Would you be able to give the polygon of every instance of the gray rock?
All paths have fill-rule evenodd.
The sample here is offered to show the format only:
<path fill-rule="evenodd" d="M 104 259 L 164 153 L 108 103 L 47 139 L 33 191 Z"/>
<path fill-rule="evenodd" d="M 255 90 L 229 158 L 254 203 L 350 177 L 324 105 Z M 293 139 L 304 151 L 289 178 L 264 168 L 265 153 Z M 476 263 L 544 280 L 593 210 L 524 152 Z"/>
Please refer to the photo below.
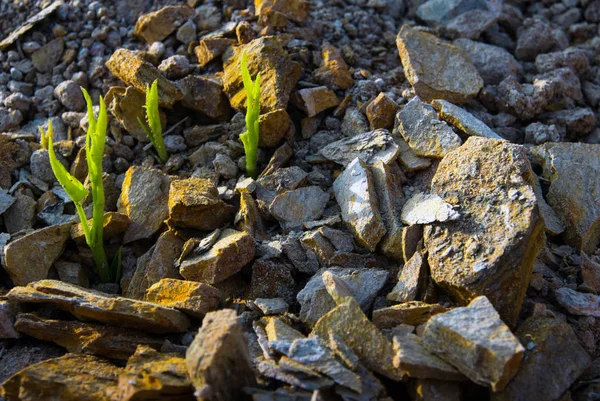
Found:
<path fill-rule="evenodd" d="M 431 165 L 431 161 L 427 158 L 420 157 L 415 154 L 410 148 L 407 142 L 395 131 L 394 140 L 399 148 L 399 152 L 398 161 L 406 170 L 411 171 L 417 171 L 422 170 L 427 168 Z"/>
<path fill-rule="evenodd" d="M 31 57 L 33 65 L 38 72 L 51 72 L 53 68 L 57 65 L 61 58 L 64 50 L 64 39 L 60 37 L 49 42 L 33 53 Z"/>
<path fill-rule="evenodd" d="M 479 384 L 491 387 L 492 391 L 498 391 L 503 390 L 517 372 L 525 350 L 519 341 L 502 321 L 494 308 L 486 297 L 477 297 L 466 307 L 456 308 L 447 312 L 432 316 L 425 327 L 422 339 L 424 347 L 455 367 L 472 381 Z"/>
<path fill-rule="evenodd" d="M 418 97 L 414 97 L 396 116 L 396 129 L 404 138 L 415 155 L 423 157 L 442 158 L 448 153 L 460 146 L 462 142 L 458 136 L 446 122 L 439 120 L 435 109 L 431 106 L 422 102 Z"/>
<path fill-rule="evenodd" d="M 320 218 L 324 211 L 330 195 L 317 186 L 310 186 L 284 192 L 276 196 L 269 207 L 271 214 L 279 221 L 289 226 L 298 226 L 305 222 L 311 221 Z"/>
<path fill-rule="evenodd" d="M 350 137 L 369 131 L 369 123 L 365 115 L 355 107 L 351 107 L 346 110 L 341 126 L 341 130 L 344 135 Z"/>
<path fill-rule="evenodd" d="M 14 203 L 4 212 L 4 222 L 8 233 L 15 233 L 22 230 L 31 229 L 35 223 L 36 219 L 36 201 L 27 195 L 21 195 L 16 198 Z"/>
<path fill-rule="evenodd" d="M 12 94 L 4 99 L 3 103 L 6 107 L 19 110 L 25 114 L 28 110 L 31 103 L 31 99 L 27 96 L 19 92 Z"/>
<path fill-rule="evenodd" d="M 176 79 L 181 78 L 185 76 L 192 70 L 192 66 L 186 56 L 180 55 L 175 55 L 170 57 L 163 60 L 158 67 L 159 71 L 161 71 L 167 78 L 172 79 Z"/>
<path fill-rule="evenodd" d="M 333 190 L 337 201 L 341 208 L 342 218 L 359 243 L 373 252 L 377 245 L 386 232 L 385 226 L 380 215 L 377 197 L 372 174 L 366 164 L 358 158 L 355 158 L 333 184 Z"/>
<path fill-rule="evenodd" d="M 417 295 L 425 288 L 427 273 L 427 264 L 424 252 L 416 252 L 404 265 L 398 277 L 398 281 L 393 289 L 386 297 L 389 300 L 401 303 L 413 301 L 417 298 Z"/>
<path fill-rule="evenodd" d="M 238 172 L 238 168 L 236 163 L 227 155 L 222 153 L 218 153 L 213 161 L 213 165 L 217 174 L 224 178 L 228 179 L 237 177 Z"/>
<path fill-rule="evenodd" d="M 567 110 L 561 110 L 545 113 L 543 117 L 545 123 L 559 125 L 565 129 L 567 138 L 572 140 L 577 139 L 592 132 L 596 127 L 597 118 L 594 112 L 588 108 L 572 108 Z"/>
<path fill-rule="evenodd" d="M 486 11 L 490 9 L 490 3 L 486 0 L 429 0 L 422 3 L 417 10 L 417 16 L 424 21 L 431 24 L 435 24 L 451 20 L 468 11 L 477 10 L 482 10 Z"/>
<path fill-rule="evenodd" d="M 461 38 L 471 39 L 475 40 L 479 38 L 483 32 L 487 31 L 498 20 L 499 14 L 497 11 L 476 10 L 470 10 L 447 22 L 441 29 L 444 35 L 452 39 Z"/>
<path fill-rule="evenodd" d="M 265 315 L 278 315 L 283 314 L 288 311 L 289 306 L 285 300 L 281 298 L 256 298 L 253 302 L 256 307 Z"/>
<path fill-rule="evenodd" d="M 192 20 L 188 20 L 177 30 L 176 37 L 179 41 L 187 45 L 191 42 L 197 39 L 196 32 L 196 26 Z"/>
<path fill-rule="evenodd" d="M 557 302 L 568 311 L 571 315 L 600 317 L 600 296 L 594 294 L 578 292 L 566 287 L 556 289 L 555 294 Z"/>
<path fill-rule="evenodd" d="M 8 190 L 4 189 L 0 189 L 0 215 L 1 215 L 15 202 L 15 198 L 8 193 Z"/>
<path fill-rule="evenodd" d="M 589 61 L 587 56 L 585 50 L 575 47 L 570 47 L 562 51 L 540 54 L 536 57 L 535 62 L 538 72 L 543 73 L 549 72 L 559 68 L 566 67 L 572 69 L 574 73 L 580 76 L 586 73 L 589 68 Z"/>
<path fill-rule="evenodd" d="M 576 104 L 583 104 L 583 96 L 579 79 L 575 73 L 569 68 L 564 67 L 536 76 L 533 83 L 534 87 L 540 88 L 541 94 L 545 97 L 547 104 L 545 107 L 548 110 L 555 110 L 561 108 L 571 108 Z"/>
<path fill-rule="evenodd" d="M 86 105 L 84 97 L 82 93 L 79 85 L 73 81 L 64 81 L 57 86 L 54 91 L 54 95 L 64 107 L 71 111 L 82 111 Z"/>
<path fill-rule="evenodd" d="M 552 49 L 555 45 L 556 41 L 553 35 L 552 29 L 548 21 L 541 17 L 537 16 L 533 18 L 527 18 L 517 32 L 517 46 L 515 50 L 515 54 L 520 60 L 531 61 L 535 60 L 536 56 L 541 53 L 545 53 Z"/>
<path fill-rule="evenodd" d="M 167 152 L 172 153 L 177 153 L 185 151 L 188 148 L 183 137 L 179 135 L 169 135 L 164 138 L 164 144 Z"/>
<path fill-rule="evenodd" d="M 38 149 L 31 154 L 30 161 L 30 167 L 32 175 L 37 178 L 49 184 L 50 184 L 56 181 L 54 173 L 51 167 L 48 152 L 46 149 Z M 68 169 L 69 167 L 68 163 L 60 153 L 56 152 L 55 153 L 60 163 Z"/>
<path fill-rule="evenodd" d="M 512 55 L 508 51 L 503 48 L 468 39 L 456 39 L 453 44 L 462 48 L 467 52 L 482 78 L 485 85 L 497 85 L 509 75 L 513 75 L 517 76 L 521 73 L 522 67 Z"/>
<path fill-rule="evenodd" d="M 330 160 L 347 167 L 355 158 L 359 158 L 368 165 L 372 165 L 380 160 L 387 164 L 389 164 L 395 160 L 399 153 L 399 149 L 390 132 L 384 129 L 376 130 L 360 134 L 331 143 L 320 150 L 320 154 Z"/>
<path fill-rule="evenodd" d="M 453 208 L 453 206 L 448 203 L 436 194 L 429 194 L 419 193 L 407 200 L 402 209 L 401 219 L 404 223 L 409 225 L 420 224 L 429 224 L 435 222 L 444 222 L 460 219 L 460 213 Z"/>
<path fill-rule="evenodd" d="M 23 116 L 20 110 L 10 110 L 4 107 L 0 107 L 0 133 L 12 131 L 18 128 L 20 124 L 23 120 Z"/>
<path fill-rule="evenodd" d="M 16 339 L 20 337 L 14 326 L 16 315 L 19 309 L 17 305 L 13 303 L 4 300 L 0 300 L 0 339 L 4 340 L 9 339 Z"/>
<path fill-rule="evenodd" d="M 504 139 L 493 131 L 483 122 L 462 108 L 444 100 L 433 100 L 432 105 L 439 113 L 441 118 L 462 132 L 469 136 L 474 136 L 495 139 Z"/>
<path fill-rule="evenodd" d="M 553 124 L 551 125 L 547 125 L 537 122 L 535 122 L 528 125 L 525 129 L 525 143 L 528 143 L 538 145 L 548 142 L 561 142 L 561 135 L 559 130 L 557 126 Z"/>

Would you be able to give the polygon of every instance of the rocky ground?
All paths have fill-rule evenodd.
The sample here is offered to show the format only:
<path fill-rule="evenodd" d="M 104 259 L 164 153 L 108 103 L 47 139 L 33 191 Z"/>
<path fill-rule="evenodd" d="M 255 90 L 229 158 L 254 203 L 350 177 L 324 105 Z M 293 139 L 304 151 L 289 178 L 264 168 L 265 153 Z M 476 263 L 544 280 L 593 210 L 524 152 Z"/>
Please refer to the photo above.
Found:
<path fill-rule="evenodd" d="M 163 400 L 350 401 L 391 400 L 600 401 L 600 130 L 597 119 L 600 103 L 600 0 L 187 0 L 57 0 L 1 1 L 0 6 L 0 301 L 0 400 Z M 55 180 L 37 128 L 53 123 L 55 148 L 62 163 L 81 181 L 87 176 L 85 102 L 79 87 L 87 88 L 96 103 L 102 94 L 111 113 L 103 170 L 106 195 L 105 246 L 110 259 L 122 245 L 122 276 L 118 283 L 100 283 L 71 201 Z M 245 155 L 239 136 L 244 130 L 245 97 L 240 70 L 241 52 L 246 51 L 251 75 L 262 74 L 259 178 L 245 177 Z M 143 116 L 144 88 L 157 78 L 168 162 L 161 165 L 136 119 Z"/>

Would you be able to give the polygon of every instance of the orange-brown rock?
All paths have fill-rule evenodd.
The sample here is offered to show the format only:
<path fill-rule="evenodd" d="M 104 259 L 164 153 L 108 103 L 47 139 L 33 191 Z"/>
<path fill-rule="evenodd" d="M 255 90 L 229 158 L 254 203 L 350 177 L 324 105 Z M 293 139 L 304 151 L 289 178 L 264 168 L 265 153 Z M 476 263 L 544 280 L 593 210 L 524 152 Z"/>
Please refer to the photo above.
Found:
<path fill-rule="evenodd" d="M 178 309 L 185 313 L 198 317 L 203 318 L 205 314 L 218 308 L 221 297 L 220 291 L 208 284 L 190 281 L 165 278 L 151 286 L 146 293 L 145 300 L 171 308 Z"/>
<path fill-rule="evenodd" d="M 228 100 L 223 91 L 223 86 L 221 80 L 218 76 L 207 76 L 190 75 L 178 81 L 177 84 L 184 96 L 181 104 L 185 107 L 198 111 L 210 118 L 220 121 L 229 121 L 231 117 L 231 108 Z"/>
<path fill-rule="evenodd" d="M 261 115 L 259 119 L 259 147 L 275 147 L 279 145 L 284 138 L 288 138 L 294 136 L 295 128 L 287 112 L 283 109 L 279 109 L 274 111 Z"/>
<path fill-rule="evenodd" d="M 308 16 L 308 14 L 310 7 L 310 2 L 302 0 L 254 0 L 254 3 L 257 15 L 260 16 L 264 13 L 271 11 L 275 11 L 284 15 L 288 19 L 300 23 L 304 22 Z"/>
<path fill-rule="evenodd" d="M 317 69 L 313 75 L 316 82 L 327 87 L 332 90 L 343 90 L 348 89 L 354 85 L 354 81 L 340 51 L 330 44 L 329 42 L 325 41 L 322 46 L 321 50 L 322 60 L 323 58 L 322 66 Z"/>
<path fill-rule="evenodd" d="M 431 316 L 448 311 L 448 309 L 439 304 L 429 304 L 419 301 L 411 301 L 379 309 L 373 310 L 372 323 L 380 329 L 391 328 L 403 324 L 414 326 L 418 326 L 427 322 Z"/>
<path fill-rule="evenodd" d="M 206 66 L 210 62 L 223 54 L 227 48 L 234 44 L 235 41 L 233 39 L 217 37 L 209 37 L 200 40 L 199 44 L 194 48 L 194 52 L 198 60 L 201 67 Z"/>
<path fill-rule="evenodd" d="M 156 11 L 140 16 L 135 25 L 135 35 L 142 38 L 150 45 L 155 42 L 163 41 L 188 19 L 194 17 L 194 10 L 186 6 L 168 6 Z"/>
<path fill-rule="evenodd" d="M 324 86 L 319 87 L 302 89 L 295 93 L 292 99 L 295 105 L 306 113 L 308 117 L 313 117 L 322 111 L 339 105 L 340 101 L 334 92 Z"/>
<path fill-rule="evenodd" d="M 116 212 L 108 212 L 104 214 L 103 227 L 103 239 L 106 241 L 117 237 L 124 233 L 130 223 L 129 217 L 124 214 Z M 80 223 L 72 225 L 71 230 L 71 238 L 79 244 L 85 244 L 85 237 L 83 227 Z M 88 223 L 91 228 L 92 219 L 88 219 Z"/>

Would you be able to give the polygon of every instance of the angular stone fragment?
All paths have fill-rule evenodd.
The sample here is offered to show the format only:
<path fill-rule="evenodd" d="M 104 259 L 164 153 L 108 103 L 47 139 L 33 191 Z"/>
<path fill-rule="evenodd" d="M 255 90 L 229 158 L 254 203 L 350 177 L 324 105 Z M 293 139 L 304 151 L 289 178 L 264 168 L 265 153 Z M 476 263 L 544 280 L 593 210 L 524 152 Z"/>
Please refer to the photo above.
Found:
<path fill-rule="evenodd" d="M 156 333 L 179 332 L 185 331 L 189 324 L 188 320 L 181 312 L 154 304 L 125 298 L 78 287 L 74 285 L 54 280 L 41 280 L 24 287 L 15 287 L 7 295 L 8 299 L 16 302 L 35 303 L 48 303 L 53 304 L 62 309 L 68 311 L 78 318 L 95 320 L 103 323 L 132 328 Z"/>
<path fill-rule="evenodd" d="M 170 308 L 178 309 L 185 313 L 198 317 L 203 318 L 205 314 L 218 308 L 221 297 L 220 291 L 208 284 L 182 280 L 164 278 L 150 287 L 145 296 L 146 301 L 158 304 Z"/>
<path fill-rule="evenodd" d="M 32 229 L 36 221 L 36 203 L 34 199 L 26 195 L 21 195 L 16 198 L 14 203 L 11 206 L 4 214 L 4 225 L 6 226 L 6 230 L 10 233 L 16 233 L 22 230 L 28 230 Z"/>
<path fill-rule="evenodd" d="M 234 212 L 234 208 L 230 205 L 224 202 L 219 198 L 218 191 L 214 183 L 208 179 L 196 178 L 190 178 L 182 180 L 176 180 L 171 183 L 169 194 L 169 200 L 168 204 L 170 217 L 169 222 L 176 226 L 186 228 L 191 228 L 208 231 L 218 228 L 224 225 L 233 218 Z"/>
<path fill-rule="evenodd" d="M 177 101 L 181 100 L 184 96 L 181 92 L 172 82 L 168 80 L 154 67 L 150 64 L 144 61 L 132 52 L 126 49 L 118 49 L 105 64 L 114 75 L 127 84 L 133 86 L 145 94 L 146 87 L 150 85 L 156 80 L 158 80 L 158 84 L 159 104 L 164 107 L 170 107 Z"/>
<path fill-rule="evenodd" d="M 595 289 L 600 294 L 600 263 L 597 263 L 593 260 L 586 254 L 583 251 L 581 254 L 581 275 L 584 283 L 590 287 Z"/>
<path fill-rule="evenodd" d="M 488 0 L 427 0 L 429 1 L 422 2 L 418 7 L 416 14 L 419 18 L 429 24 L 434 24 L 451 20 L 469 11 L 476 10 L 489 10 Z"/>
<path fill-rule="evenodd" d="M 282 14 L 288 19 L 302 24 L 307 18 L 311 3 L 303 0 L 254 0 L 255 9 L 258 16 L 270 11 L 274 11 Z"/>
<path fill-rule="evenodd" d="M 48 227 L 34 231 L 8 244 L 4 249 L 5 255 L 6 270 L 9 274 L 15 286 L 26 285 L 34 281 L 46 279 L 51 266 L 62 253 L 70 236 L 70 230 L 72 223 L 67 223 Z"/>
<path fill-rule="evenodd" d="M 396 120 L 397 131 L 402 135 L 415 155 L 423 157 L 442 158 L 447 154 L 459 147 L 462 143 L 460 138 L 446 122 L 439 120 L 436 112 L 433 107 L 422 102 L 418 97 L 414 97 L 402 110 L 397 113 Z"/>
<path fill-rule="evenodd" d="M 209 251 L 184 261 L 180 267 L 180 272 L 183 277 L 189 280 L 204 282 L 210 284 L 217 283 L 224 280 L 237 272 L 254 258 L 255 252 L 255 243 L 253 237 L 245 233 L 230 229 L 226 229 L 222 233 L 218 240 Z"/>
<path fill-rule="evenodd" d="M 558 216 L 556 212 L 548 204 L 544 198 L 542 187 L 539 179 L 536 179 L 535 194 L 537 199 L 541 217 L 544 221 L 546 232 L 552 235 L 559 235 L 565 231 L 565 226 L 562 221 Z"/>
<path fill-rule="evenodd" d="M 497 85 L 509 75 L 517 76 L 521 73 L 522 67 L 512 55 L 506 49 L 481 42 L 468 39 L 456 39 L 453 44 L 462 48 L 467 52 L 482 78 L 485 85 Z"/>
<path fill-rule="evenodd" d="M 320 150 L 321 155 L 330 160 L 347 167 L 357 157 L 369 165 L 374 165 L 378 160 L 388 164 L 392 163 L 399 154 L 399 149 L 389 131 L 382 129 L 377 130 L 368 132 L 344 139 L 331 143 Z"/>
<path fill-rule="evenodd" d="M 443 222 L 456 220 L 460 217 L 460 213 L 454 209 L 452 205 L 445 201 L 436 194 L 430 194 L 418 193 L 407 200 L 403 207 L 401 216 L 402 222 L 409 225 L 422 224 L 429 224 L 435 222 Z"/>
<path fill-rule="evenodd" d="M 284 138 L 293 136 L 295 129 L 288 113 L 284 109 L 279 109 L 274 111 L 264 114 L 259 117 L 259 147 L 277 147 Z"/>
<path fill-rule="evenodd" d="M 305 233 L 300 239 L 301 245 L 307 254 L 314 254 L 322 266 L 360 267 L 368 264 L 368 258 L 351 252 L 355 249 L 352 235 L 344 231 L 332 229 L 326 226 L 319 227 L 319 229 Z"/>
<path fill-rule="evenodd" d="M 133 354 L 139 344 L 145 344 L 157 348 L 161 347 L 163 339 L 133 330 L 91 323 L 46 319 L 33 314 L 23 313 L 18 315 L 15 325 L 16 329 L 20 332 L 41 340 L 50 341 L 66 348 L 69 352 L 91 354 L 116 359 L 127 359 Z"/>
<path fill-rule="evenodd" d="M 54 398 L 60 397 L 60 401 L 112 401 L 117 392 L 117 379 L 122 369 L 109 363 L 106 359 L 93 356 L 78 354 L 68 354 L 61 357 L 51 359 L 29 366 L 15 374 L 2 384 L 0 395 L 10 401 L 34 401 L 48 399 L 49 395 Z"/>
<path fill-rule="evenodd" d="M 470 137 L 463 146 L 446 156 L 440 164 L 431 184 L 432 191 L 461 210 L 461 217 L 457 220 L 429 226 L 425 231 L 425 243 L 428 250 L 428 259 L 432 279 L 460 302 L 467 302 L 479 295 L 487 295 L 507 324 L 512 325 L 516 322 L 533 269 L 533 263 L 544 239 L 543 222 L 540 217 L 534 192 L 535 177 L 522 147 L 504 141 Z"/>
<path fill-rule="evenodd" d="M 392 328 L 399 325 L 404 324 L 412 326 L 418 326 L 427 322 L 431 316 L 448 311 L 448 309 L 439 304 L 429 304 L 419 301 L 411 301 L 388 307 L 374 310 L 372 317 L 373 324 L 380 329 Z"/>
<path fill-rule="evenodd" d="M 321 48 L 322 64 L 313 74 L 315 81 L 320 84 L 326 86 L 332 90 L 343 90 L 348 89 L 353 86 L 354 81 L 351 75 L 340 51 L 333 46 L 328 41 L 324 41 Z"/>
<path fill-rule="evenodd" d="M 376 194 L 373 182 L 373 177 L 365 162 L 356 157 L 347 167 L 341 175 L 334 181 L 333 190 L 337 201 L 340 206 L 342 214 L 342 218 L 359 243 L 370 250 L 373 251 L 386 232 L 386 228 L 382 221 L 380 213 Z"/>
<path fill-rule="evenodd" d="M 187 371 L 199 398 L 217 401 L 227 401 L 241 398 L 243 387 L 252 385 L 255 381 L 247 343 L 241 326 L 237 319 L 235 311 L 227 309 L 216 312 L 209 312 L 204 319 L 201 327 L 186 353 L 186 361 Z"/>
<path fill-rule="evenodd" d="M 307 114 L 308 117 L 313 117 L 327 109 L 337 106 L 340 102 L 335 93 L 324 86 L 319 87 L 302 89 L 295 93 L 293 99 L 295 105 Z"/>
<path fill-rule="evenodd" d="M 401 303 L 413 301 L 417 298 L 418 293 L 423 290 L 426 283 L 427 271 L 427 264 L 424 252 L 416 252 L 404 265 L 398 278 L 398 281 L 393 289 L 386 297 L 389 300 Z"/>
<path fill-rule="evenodd" d="M 0 189 L 0 215 L 1 215 L 15 202 L 15 198 L 10 195 L 6 189 Z"/>
<path fill-rule="evenodd" d="M 193 400 L 193 388 L 186 370 L 185 359 L 176 353 L 161 353 L 147 346 L 140 345 L 135 352 L 129 359 L 126 366 L 118 376 L 119 400 L 127 401 L 148 400 Z"/>
<path fill-rule="evenodd" d="M 591 361 L 590 357 L 579 343 L 573 331 L 569 325 L 557 318 L 542 316 L 533 316 L 525 321 L 519 328 L 516 334 L 526 348 L 525 355 L 518 373 L 503 391 L 492 394 L 491 401 L 521 401 L 537 399 L 550 400 L 558 400 L 562 394 L 566 391 L 585 370 Z"/>
<path fill-rule="evenodd" d="M 231 109 L 227 98 L 223 92 L 223 85 L 217 77 L 211 76 L 205 76 L 190 75 L 178 81 L 177 84 L 183 94 L 183 98 L 181 103 L 183 106 L 200 112 L 212 119 L 220 121 L 225 121 L 229 119 L 231 115 Z"/>
<path fill-rule="evenodd" d="M 61 36 L 52 40 L 33 53 L 31 57 L 34 68 L 39 72 L 44 73 L 51 72 L 53 68 L 57 65 L 61 58 L 64 50 L 64 40 Z"/>
<path fill-rule="evenodd" d="M 156 42 L 161 42 L 174 32 L 180 26 L 188 19 L 194 17 L 194 10 L 186 6 L 168 6 L 156 11 L 140 16 L 135 25 L 135 35 L 142 38 L 150 45 Z"/>
<path fill-rule="evenodd" d="M 137 140 L 145 143 L 150 141 L 145 132 L 139 123 L 138 118 L 144 122 L 146 119 L 145 112 L 143 108 L 145 104 L 145 93 L 132 86 L 126 88 L 120 87 L 112 87 L 107 94 L 105 99 L 107 105 L 111 112 L 127 132 L 128 132 Z"/>
<path fill-rule="evenodd" d="M 415 29 L 403 24 L 396 41 L 400 56 L 407 78 L 421 99 L 428 102 L 434 99 L 444 99 L 454 103 L 461 104 L 465 103 L 477 95 L 483 85 L 483 81 L 464 50 L 456 46 L 445 43 L 433 35 Z"/>
<path fill-rule="evenodd" d="M 15 304 L 4 300 L 0 300 L 0 340 L 9 339 L 14 339 L 20 337 L 19 333 L 16 331 L 14 325 L 18 308 Z"/>
<path fill-rule="evenodd" d="M 194 52 L 196 56 L 201 67 L 205 67 L 209 63 L 215 59 L 220 56 L 225 52 L 227 48 L 233 45 L 235 41 L 233 39 L 217 37 L 207 37 L 200 40 L 199 44 L 194 48 Z"/>
<path fill-rule="evenodd" d="M 276 196 L 269 207 L 271 214 L 281 222 L 291 226 L 298 226 L 306 222 L 316 220 L 321 217 L 324 210 L 329 199 L 329 194 L 325 192 L 317 186 L 310 186 L 288 191 Z"/>
<path fill-rule="evenodd" d="M 129 217 L 127 215 L 116 212 L 107 212 L 104 214 L 103 225 L 103 239 L 106 241 L 117 237 L 124 233 L 130 223 Z M 70 231 L 71 239 L 72 239 L 79 244 L 85 244 L 85 236 L 83 227 L 81 223 L 71 225 Z M 88 223 L 91 227 L 92 219 L 89 218 Z"/>
<path fill-rule="evenodd" d="M 578 292 L 566 287 L 562 287 L 555 291 L 556 301 L 572 315 L 587 316 L 600 317 L 600 296 L 594 294 Z"/>
<path fill-rule="evenodd" d="M 0 41 L 0 51 L 4 50 L 11 45 L 24 34 L 37 24 L 38 22 L 42 21 L 51 14 L 64 4 L 63 0 L 56 0 L 51 3 L 30 17 L 21 25 L 17 28 L 12 30 L 7 36 Z"/>
<path fill-rule="evenodd" d="M 149 237 L 157 231 L 169 214 L 168 205 L 170 178 L 158 170 L 137 166 L 131 166 L 125 175 L 118 204 L 118 212 L 129 216 L 130 224 L 124 234 L 123 242 L 128 243 L 140 239 Z"/>
<path fill-rule="evenodd" d="M 393 124 L 395 115 L 399 108 L 398 104 L 392 100 L 389 96 L 384 93 L 380 93 L 372 102 L 370 102 L 366 109 L 366 114 L 370 123 L 370 127 L 372 130 L 377 129 L 389 129 Z"/>
<path fill-rule="evenodd" d="M 301 68 L 299 64 L 293 61 L 274 36 L 266 36 L 254 40 L 245 45 L 227 49 L 223 56 L 224 62 L 224 71 L 223 82 L 225 92 L 229 98 L 231 106 L 237 111 L 246 110 L 246 96 L 243 87 L 240 65 L 242 53 L 246 51 L 249 73 L 254 78 L 260 71 L 261 75 L 261 112 L 265 113 L 279 109 L 286 109 L 290 95 L 296 84 L 301 74 Z"/>
<path fill-rule="evenodd" d="M 477 297 L 466 307 L 456 308 L 444 313 L 433 316 L 428 321 L 422 338 L 424 346 L 444 360 L 457 368 L 471 380 L 479 384 L 489 386 L 495 392 L 504 389 L 517 372 L 525 350 L 518 340 L 510 331 L 486 297 Z"/>
<path fill-rule="evenodd" d="M 577 143 L 548 143 L 533 149 L 544 167 L 544 177 L 550 181 L 550 187 L 546 198 L 549 204 L 562 220 L 566 227 L 564 237 L 567 243 L 587 253 L 592 254 L 600 241 L 600 205 L 597 200 L 600 196 L 600 145 Z"/>
<path fill-rule="evenodd" d="M 469 136 L 475 136 L 496 139 L 504 139 L 493 131 L 485 124 L 470 113 L 459 107 L 447 101 L 437 99 L 432 102 L 432 106 L 439 112 L 441 118 L 464 133 Z"/>

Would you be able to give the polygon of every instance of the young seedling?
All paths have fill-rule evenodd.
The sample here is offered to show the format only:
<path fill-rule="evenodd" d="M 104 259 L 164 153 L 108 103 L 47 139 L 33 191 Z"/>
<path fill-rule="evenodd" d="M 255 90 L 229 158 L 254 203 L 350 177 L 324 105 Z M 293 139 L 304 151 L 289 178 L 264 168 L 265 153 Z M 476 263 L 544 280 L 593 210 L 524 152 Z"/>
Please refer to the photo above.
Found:
<path fill-rule="evenodd" d="M 162 163 L 166 163 L 168 160 L 168 155 L 164 143 L 162 133 L 162 126 L 160 120 L 158 101 L 158 80 L 155 80 L 150 87 L 146 87 L 146 104 L 144 107 L 146 111 L 146 116 L 147 124 L 145 123 L 138 117 L 138 122 L 150 140 L 158 155 L 158 156 Z"/>
<path fill-rule="evenodd" d="M 100 109 L 97 121 L 94 117 L 92 102 L 91 98 L 86 90 L 81 88 L 87 103 L 87 110 L 89 125 L 86 137 L 86 154 L 89 178 L 91 183 L 93 207 L 92 226 L 88 222 L 82 203 L 88 195 L 88 191 L 80 181 L 69 173 L 66 169 L 57 159 L 53 146 L 53 131 L 51 122 L 49 122 L 47 134 L 40 126 L 42 146 L 47 148 L 52 169 L 58 181 L 65 190 L 75 205 L 84 233 L 87 245 L 90 247 L 96 268 L 102 282 L 117 280 L 117 266 L 111 269 L 108 263 L 103 244 L 103 229 L 105 200 L 102 176 L 102 160 L 104 152 L 107 126 L 107 114 L 104 100 L 100 96 Z"/>
<path fill-rule="evenodd" d="M 258 73 L 254 82 L 251 79 L 247 66 L 246 53 L 244 52 L 241 59 L 241 66 L 244 89 L 247 97 L 246 127 L 246 131 L 239 136 L 244 146 L 246 158 L 246 171 L 250 177 L 256 178 L 257 174 L 257 157 L 259 138 L 260 95 L 260 73 Z"/>

